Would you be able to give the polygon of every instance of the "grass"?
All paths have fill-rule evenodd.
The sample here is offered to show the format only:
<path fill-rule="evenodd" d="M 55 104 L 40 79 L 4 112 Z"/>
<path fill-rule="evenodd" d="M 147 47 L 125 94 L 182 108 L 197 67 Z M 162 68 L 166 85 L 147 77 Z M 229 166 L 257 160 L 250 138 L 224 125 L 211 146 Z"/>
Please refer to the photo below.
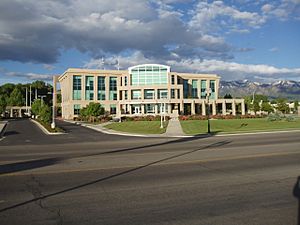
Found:
<path fill-rule="evenodd" d="M 120 122 L 122 123 L 116 122 L 105 126 L 105 128 L 106 128 L 118 131 L 126 132 L 130 133 L 145 134 L 160 134 L 165 133 L 168 121 L 167 123 L 166 121 L 164 128 L 160 128 L 160 121 L 126 121 L 124 122 Z"/>
<path fill-rule="evenodd" d="M 222 133 L 240 133 L 245 132 L 268 131 L 285 130 L 294 129 L 300 129 L 300 119 L 296 119 L 295 121 L 289 122 L 285 120 L 279 121 L 268 121 L 267 118 L 261 118 L 257 119 L 240 119 L 218 120 L 210 120 L 211 132 Z M 188 120 L 184 121 L 180 121 L 182 128 L 185 133 L 190 135 L 201 134 L 207 133 L 207 120 Z"/>
<path fill-rule="evenodd" d="M 65 131 L 63 129 L 56 126 L 55 129 L 53 129 L 51 128 L 51 124 L 46 123 L 38 119 L 34 119 L 38 122 L 46 129 L 50 132 L 53 133 L 64 133 Z"/>

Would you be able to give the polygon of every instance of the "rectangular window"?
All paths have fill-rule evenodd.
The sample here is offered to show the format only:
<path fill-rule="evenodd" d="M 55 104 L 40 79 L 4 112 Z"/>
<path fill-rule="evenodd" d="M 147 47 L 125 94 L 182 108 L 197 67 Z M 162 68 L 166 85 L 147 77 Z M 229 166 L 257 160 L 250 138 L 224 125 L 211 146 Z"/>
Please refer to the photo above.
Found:
<path fill-rule="evenodd" d="M 198 86 L 197 88 L 198 84 L 198 80 L 192 80 L 192 98 L 198 98 Z"/>
<path fill-rule="evenodd" d="M 126 79 L 128 79 L 126 75 L 124 78 L 124 85 L 127 86 L 128 80 Z"/>
<path fill-rule="evenodd" d="M 74 104 L 73 108 L 74 110 L 74 115 L 79 115 L 80 113 L 80 108 L 81 108 L 80 104 Z"/>
<path fill-rule="evenodd" d="M 141 99 L 141 90 L 132 90 L 132 91 L 131 95 L 133 100 Z"/>
<path fill-rule="evenodd" d="M 201 99 L 205 99 L 206 97 L 206 80 L 201 80 Z"/>
<path fill-rule="evenodd" d="M 110 107 L 110 114 L 116 114 L 116 105 L 115 104 L 111 104 Z"/>
<path fill-rule="evenodd" d="M 149 89 L 147 90 L 148 89 L 144 90 L 144 99 L 154 99 L 155 97 L 155 93 L 154 89 Z"/>
<path fill-rule="evenodd" d="M 128 98 L 128 92 L 129 91 L 125 90 L 125 96 L 124 97 L 126 101 Z"/>
<path fill-rule="evenodd" d="M 105 77 L 103 76 L 98 76 L 98 95 L 97 99 L 100 100 L 105 100 Z"/>
<path fill-rule="evenodd" d="M 88 100 L 93 100 L 94 98 L 94 76 L 86 76 L 85 79 L 86 77 L 85 84 L 85 99 Z"/>
<path fill-rule="evenodd" d="M 117 100 L 117 77 L 109 77 L 109 100 Z"/>
<path fill-rule="evenodd" d="M 81 89 L 82 91 L 81 84 L 82 76 L 78 75 L 74 75 L 73 78 L 73 100 L 81 100 Z"/>
<path fill-rule="evenodd" d="M 175 83 L 175 75 L 171 75 L 171 84 L 174 85 Z"/>
<path fill-rule="evenodd" d="M 189 80 L 185 79 L 183 81 L 183 86 L 184 98 L 188 98 L 189 96 L 189 86 L 188 81 Z"/>
<path fill-rule="evenodd" d="M 171 98 L 174 99 L 175 99 L 175 89 L 171 89 Z"/>
<path fill-rule="evenodd" d="M 168 90 L 166 89 L 158 89 L 158 99 L 167 99 L 168 97 Z"/>
<path fill-rule="evenodd" d="M 210 80 L 210 91 L 211 91 L 210 95 L 210 99 L 215 99 L 215 80 Z"/>
<path fill-rule="evenodd" d="M 146 104 L 145 107 L 145 111 L 146 115 L 148 113 L 155 113 L 155 104 Z"/>

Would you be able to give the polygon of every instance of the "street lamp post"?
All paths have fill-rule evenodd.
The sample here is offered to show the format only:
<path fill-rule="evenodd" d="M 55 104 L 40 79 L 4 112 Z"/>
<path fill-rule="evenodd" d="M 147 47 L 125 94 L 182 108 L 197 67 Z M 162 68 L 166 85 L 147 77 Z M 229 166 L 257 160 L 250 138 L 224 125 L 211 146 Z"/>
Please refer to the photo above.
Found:
<path fill-rule="evenodd" d="M 211 89 L 209 89 L 211 88 L 207 89 L 206 93 L 207 107 L 206 106 L 207 110 L 207 131 L 209 135 L 211 133 L 210 126 L 210 109 L 209 102 L 209 98 L 211 94 Z"/>

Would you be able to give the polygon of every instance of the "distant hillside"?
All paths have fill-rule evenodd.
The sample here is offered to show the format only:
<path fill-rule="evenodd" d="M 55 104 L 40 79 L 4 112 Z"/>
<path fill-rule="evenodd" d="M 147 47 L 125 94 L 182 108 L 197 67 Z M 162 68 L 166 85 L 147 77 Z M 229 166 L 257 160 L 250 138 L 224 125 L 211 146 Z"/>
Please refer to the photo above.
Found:
<path fill-rule="evenodd" d="M 265 95 L 272 99 L 273 98 L 283 97 L 292 100 L 300 100 L 300 82 L 294 81 L 278 81 L 271 83 L 263 83 L 253 82 L 246 80 L 241 81 L 221 81 L 220 88 L 220 96 L 224 96 L 226 93 L 230 94 L 234 97 L 241 97 L 251 95 L 255 92 L 255 94 L 260 94 Z"/>

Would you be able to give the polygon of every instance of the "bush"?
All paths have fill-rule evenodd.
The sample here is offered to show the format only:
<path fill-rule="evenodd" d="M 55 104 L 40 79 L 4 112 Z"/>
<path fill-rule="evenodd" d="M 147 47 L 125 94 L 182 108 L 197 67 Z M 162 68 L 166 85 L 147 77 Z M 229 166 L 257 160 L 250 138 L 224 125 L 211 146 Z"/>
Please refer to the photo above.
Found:
<path fill-rule="evenodd" d="M 292 116 L 288 116 L 287 118 L 286 116 L 286 121 L 291 122 L 295 121 L 295 118 Z"/>
<path fill-rule="evenodd" d="M 268 120 L 269 121 L 280 121 L 285 117 L 278 113 L 271 113 L 270 115 L 269 113 Z"/>

